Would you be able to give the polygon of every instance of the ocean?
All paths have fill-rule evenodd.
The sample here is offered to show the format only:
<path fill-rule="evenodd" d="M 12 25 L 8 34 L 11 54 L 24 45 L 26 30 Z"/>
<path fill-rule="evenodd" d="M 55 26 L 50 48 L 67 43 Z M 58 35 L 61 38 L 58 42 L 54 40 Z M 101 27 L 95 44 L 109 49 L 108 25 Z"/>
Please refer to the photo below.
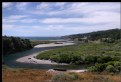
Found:
<path fill-rule="evenodd" d="M 65 40 L 60 37 L 19 37 L 23 39 L 24 39 L 37 40 Z"/>

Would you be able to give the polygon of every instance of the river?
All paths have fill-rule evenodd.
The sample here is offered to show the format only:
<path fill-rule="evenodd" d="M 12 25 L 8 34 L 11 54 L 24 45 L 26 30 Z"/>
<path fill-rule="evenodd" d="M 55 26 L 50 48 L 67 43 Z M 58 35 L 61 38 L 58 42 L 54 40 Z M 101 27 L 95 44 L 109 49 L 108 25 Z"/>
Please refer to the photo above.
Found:
<path fill-rule="evenodd" d="M 11 54 L 10 54 L 3 56 L 3 59 L 4 63 L 10 67 L 15 68 L 24 68 L 39 69 L 50 69 L 57 68 L 72 69 L 84 69 L 88 66 L 86 65 L 59 65 L 45 64 L 39 64 L 25 63 L 21 63 L 16 61 L 16 59 L 26 56 L 28 56 L 28 55 L 36 53 L 42 51 L 52 49 L 63 47 L 64 46 L 57 46 L 53 47 L 48 47 L 44 48 L 46 47 L 40 48 L 33 48 L 29 50 L 17 53 Z"/>

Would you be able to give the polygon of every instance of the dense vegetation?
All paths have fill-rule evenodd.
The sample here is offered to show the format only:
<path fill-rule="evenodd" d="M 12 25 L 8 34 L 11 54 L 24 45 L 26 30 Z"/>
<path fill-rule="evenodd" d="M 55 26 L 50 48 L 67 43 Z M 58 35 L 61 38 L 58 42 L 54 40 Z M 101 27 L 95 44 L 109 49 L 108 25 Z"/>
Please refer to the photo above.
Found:
<path fill-rule="evenodd" d="M 105 38 L 108 38 L 112 40 L 116 40 L 121 38 L 121 30 L 119 29 L 112 29 L 104 31 L 99 31 L 87 33 L 79 34 L 75 34 L 67 36 L 63 36 L 63 38 L 68 38 L 73 40 L 77 38 L 80 38 L 78 39 L 85 37 L 87 37 L 89 41 L 90 40 L 96 40 L 100 39 L 101 40 Z"/>
<path fill-rule="evenodd" d="M 81 44 L 79 45 L 69 46 L 57 49 L 56 49 L 49 51 L 44 52 L 39 54 L 37 57 L 37 58 L 44 59 L 50 59 L 57 62 L 62 63 L 60 62 L 71 63 L 77 64 L 90 63 L 97 63 L 95 62 L 101 63 L 105 63 L 112 60 L 119 61 L 121 56 L 121 49 L 120 45 L 121 47 L 121 42 L 119 41 L 118 41 L 114 43 L 93 43 L 93 42 Z"/>
<path fill-rule="evenodd" d="M 119 61 L 109 61 L 111 62 L 103 63 L 96 63 L 95 66 L 92 66 L 88 68 L 90 70 L 88 71 L 95 72 L 100 72 L 105 71 L 115 73 L 120 73 L 121 69 L 121 62 Z"/>
<path fill-rule="evenodd" d="M 69 46 L 61 48 L 48 51 L 41 53 L 35 57 L 38 59 L 52 59 L 50 60 L 60 63 L 61 63 L 78 64 L 76 65 L 85 64 L 96 64 L 94 65 L 98 66 L 100 65 L 97 65 L 97 63 L 106 67 L 101 67 L 104 68 L 99 71 L 102 71 L 106 69 L 107 69 L 111 68 L 108 66 L 111 65 L 115 68 L 116 68 L 117 72 L 119 72 L 121 67 L 120 62 L 121 64 L 121 59 L 120 61 L 121 55 L 121 40 L 118 40 L 113 43 L 109 43 L 101 42 L 99 43 L 91 42 L 77 45 Z M 95 68 L 93 67 L 94 69 L 90 68 L 91 69 L 96 71 Z M 111 63 L 108 62 L 113 62 L 113 64 Z M 115 64 L 117 65 L 114 65 Z"/>
<path fill-rule="evenodd" d="M 6 55 L 4 54 L 9 54 L 21 51 L 27 50 L 32 48 L 32 46 L 29 40 L 30 39 L 22 39 L 18 37 L 14 37 L 10 36 L 12 37 L 2 36 L 3 46 L 2 44 L 3 50 L 3 54 Z"/>

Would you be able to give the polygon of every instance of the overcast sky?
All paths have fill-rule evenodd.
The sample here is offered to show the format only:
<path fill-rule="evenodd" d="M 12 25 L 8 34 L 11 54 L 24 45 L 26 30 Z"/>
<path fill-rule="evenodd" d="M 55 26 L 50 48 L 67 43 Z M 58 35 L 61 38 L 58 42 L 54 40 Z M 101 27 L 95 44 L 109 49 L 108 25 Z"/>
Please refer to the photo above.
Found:
<path fill-rule="evenodd" d="M 116 28 L 120 28 L 120 13 L 121 15 L 120 8 L 120 3 L 118 2 L 30 2 L 32 3 L 26 2 L 3 2 L 2 5 L 2 33 L 3 35 L 16 36 L 60 36 L 72 34 L 85 33 L 94 31 L 111 29 Z"/>

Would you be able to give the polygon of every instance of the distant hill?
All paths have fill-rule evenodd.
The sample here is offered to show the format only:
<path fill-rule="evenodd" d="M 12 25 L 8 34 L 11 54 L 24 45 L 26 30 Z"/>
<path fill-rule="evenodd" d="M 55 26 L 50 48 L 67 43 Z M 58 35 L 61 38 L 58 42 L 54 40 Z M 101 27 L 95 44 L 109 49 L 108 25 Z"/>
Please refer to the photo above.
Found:
<path fill-rule="evenodd" d="M 108 38 L 115 39 L 116 40 L 121 38 L 121 30 L 119 29 L 109 29 L 111 30 L 99 31 L 93 32 L 80 34 L 76 34 L 65 36 L 61 36 L 64 38 L 74 40 L 78 38 L 78 39 L 83 38 L 87 38 L 89 40 L 96 40 L 104 38 Z"/>

